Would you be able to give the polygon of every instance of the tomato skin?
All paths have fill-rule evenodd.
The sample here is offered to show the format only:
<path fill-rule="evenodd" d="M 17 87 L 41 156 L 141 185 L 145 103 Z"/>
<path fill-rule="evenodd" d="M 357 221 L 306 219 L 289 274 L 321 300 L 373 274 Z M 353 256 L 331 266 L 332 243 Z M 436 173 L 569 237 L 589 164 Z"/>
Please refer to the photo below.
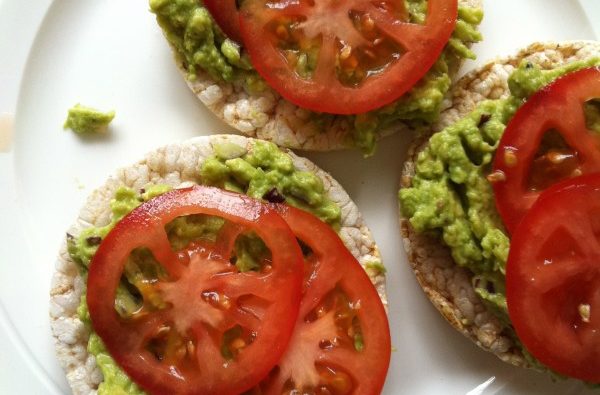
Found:
<path fill-rule="evenodd" d="M 511 242 L 506 271 L 506 292 L 509 314 L 517 335 L 529 352 L 543 364 L 562 374 L 589 382 L 600 383 L 600 315 L 598 311 L 600 304 L 600 222 L 597 218 L 600 213 L 600 172 L 567 180 L 556 184 L 543 192 L 516 228 Z M 580 311 L 581 306 L 587 306 L 588 313 Z"/>
<path fill-rule="evenodd" d="M 580 70 L 563 76 L 530 97 L 510 121 L 500 141 L 493 164 L 493 173 L 501 172 L 505 180 L 493 182 L 496 206 L 508 231 L 512 233 L 523 216 L 539 196 L 541 191 L 531 190 L 527 184 L 532 164 L 538 148 L 545 132 L 551 129 L 557 129 L 571 148 L 576 151 L 580 166 L 576 175 L 600 171 L 600 138 L 593 136 L 586 126 L 582 108 L 583 103 L 591 99 L 600 97 L 600 68 L 595 67 Z"/>
<path fill-rule="evenodd" d="M 236 3 L 236 0 L 203 0 L 203 4 L 209 11 L 221 29 L 229 38 L 238 43 L 243 43 L 239 25 L 239 14 Z"/>
<path fill-rule="evenodd" d="M 87 302 L 94 330 L 102 339 L 111 355 L 132 379 L 144 389 L 153 394 L 238 394 L 254 386 L 269 372 L 279 359 L 291 337 L 300 302 L 302 282 L 302 254 L 294 236 L 285 222 L 276 212 L 257 200 L 211 187 L 195 186 L 166 193 L 138 207 L 120 221 L 102 242 L 91 262 L 88 277 Z M 114 307 L 115 294 L 128 256 L 133 249 L 141 246 L 149 248 L 168 273 L 170 279 L 158 290 L 170 288 L 170 293 L 194 307 L 202 303 L 199 299 L 203 288 L 223 290 L 224 294 L 239 292 L 259 295 L 271 302 L 255 329 L 258 335 L 236 358 L 225 363 L 218 346 L 212 344 L 208 335 L 196 338 L 202 355 L 194 354 L 198 361 L 203 363 L 202 369 L 167 363 L 162 364 L 144 347 L 144 343 L 165 323 L 175 327 L 181 326 L 195 333 L 207 334 L 207 324 L 198 310 L 190 310 L 189 316 L 182 316 L 172 312 L 177 306 L 143 315 L 138 319 L 121 319 Z M 216 244 L 214 252 L 205 254 L 202 262 L 195 262 L 192 253 L 187 257 L 172 251 L 163 227 L 176 217 L 198 213 L 220 216 L 242 228 L 251 229 L 259 235 L 272 252 L 272 270 L 264 275 L 260 273 L 239 273 L 230 269 L 227 253 L 232 241 L 228 239 Z M 236 305 L 218 324 L 229 325 L 244 316 Z M 183 292 L 199 278 L 196 298 Z M 223 331 L 216 326 L 213 331 Z M 219 270 L 206 269 L 214 266 Z"/>
<path fill-rule="evenodd" d="M 278 204 L 278 210 L 289 225 L 296 236 L 310 247 L 317 261 L 306 278 L 304 293 L 294 335 L 286 352 L 279 363 L 279 373 L 276 377 L 261 384 L 262 393 L 266 395 L 280 395 L 283 391 L 285 382 L 290 378 L 287 374 L 297 375 L 304 379 L 310 378 L 310 366 L 317 364 L 329 364 L 340 369 L 351 377 L 354 386 L 351 393 L 355 395 L 367 395 L 381 393 L 390 362 L 391 344 L 388 320 L 385 310 L 377 292 L 366 273 L 335 232 L 326 224 L 313 215 L 296 208 Z M 353 348 L 334 347 L 330 350 L 323 350 L 319 348 L 320 333 L 315 333 L 318 320 L 312 323 L 307 323 L 304 318 L 319 305 L 325 295 L 337 286 L 342 289 L 351 301 L 358 302 L 357 316 L 360 322 L 364 344 L 362 351 L 357 351 Z M 314 383 L 299 382 L 295 385 L 306 385 L 315 389 Z M 326 331 L 333 330 L 329 326 Z"/>
<path fill-rule="evenodd" d="M 397 43 L 405 49 L 405 53 L 386 67 L 383 72 L 377 72 L 355 87 L 342 84 L 335 75 L 336 52 L 336 36 L 323 33 L 318 64 L 312 79 L 301 78 L 289 65 L 266 32 L 265 26 L 269 23 L 273 15 L 311 15 L 313 7 L 309 6 L 310 1 L 290 2 L 289 11 L 284 7 L 279 11 L 274 8 L 265 11 L 267 2 L 263 0 L 245 0 L 240 11 L 240 28 L 244 43 L 254 67 L 267 83 L 287 100 L 301 107 L 315 111 L 336 114 L 355 114 L 364 113 L 381 107 L 394 101 L 410 90 L 428 71 L 438 58 L 454 29 L 457 20 L 458 6 L 457 0 L 429 0 L 426 24 L 422 26 L 405 23 L 382 11 L 368 0 L 348 0 L 344 2 L 330 2 L 332 8 L 320 13 L 316 11 L 309 19 L 314 17 L 320 24 L 332 26 L 331 22 L 333 10 L 343 4 L 348 14 L 352 10 L 368 11 L 376 21 L 376 26 Z"/>

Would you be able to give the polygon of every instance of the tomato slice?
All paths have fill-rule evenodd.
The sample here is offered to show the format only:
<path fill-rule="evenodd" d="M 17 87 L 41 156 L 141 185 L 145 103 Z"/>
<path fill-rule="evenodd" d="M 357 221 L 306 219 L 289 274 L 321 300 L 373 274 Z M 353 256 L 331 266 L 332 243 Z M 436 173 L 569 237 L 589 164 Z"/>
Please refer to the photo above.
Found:
<path fill-rule="evenodd" d="M 401 96 L 420 80 L 435 62 L 446 44 L 455 26 L 457 17 L 457 0 L 429 0 L 425 25 L 410 23 L 404 0 L 356 0 L 336 1 L 314 0 L 245 0 L 240 10 L 240 26 L 243 40 L 255 68 L 268 83 L 286 99 L 300 106 L 314 111 L 338 114 L 354 114 L 366 112 L 390 103 Z"/>
<path fill-rule="evenodd" d="M 385 311 L 377 292 L 363 269 L 338 236 L 329 226 L 314 216 L 299 209 L 281 205 L 278 209 L 297 237 L 311 249 L 306 261 L 304 293 L 295 330 L 287 350 L 277 367 L 255 392 L 273 395 L 293 393 L 322 395 L 365 394 L 380 394 L 385 379 L 390 359 L 391 348 L 388 321 Z"/>
<path fill-rule="evenodd" d="M 211 14 L 223 32 L 231 39 L 238 43 L 242 43 L 242 39 L 239 24 L 239 12 L 236 4 L 236 0 L 203 0 L 203 4 Z"/>
<path fill-rule="evenodd" d="M 600 382 L 600 292 L 600 174 L 596 173 L 562 181 L 543 192 L 517 227 L 512 239 L 506 271 L 506 291 L 509 315 L 519 338 L 530 352 L 543 364 L 560 373 L 590 382 Z"/>
<path fill-rule="evenodd" d="M 600 171 L 600 138 L 587 128 L 583 108 L 584 103 L 592 99 L 600 97 L 600 68 L 588 68 L 565 75 L 530 97 L 510 121 L 499 143 L 493 165 L 493 184 L 497 208 L 509 232 L 513 232 L 522 217 L 535 201 L 545 187 L 562 179 L 588 173 Z M 551 130 L 561 135 L 567 146 L 548 150 L 544 155 L 536 157 L 544 135 Z"/>
<path fill-rule="evenodd" d="M 110 353 L 129 376 L 144 389 L 154 394 L 238 394 L 257 384 L 276 364 L 284 351 L 292 333 L 300 304 L 303 274 L 302 253 L 292 232 L 276 211 L 251 198 L 209 187 L 196 186 L 191 188 L 174 190 L 141 205 L 118 223 L 101 244 L 90 265 L 88 280 L 87 302 L 94 330 L 102 339 Z M 164 270 L 164 275 L 143 283 L 137 288 L 144 299 L 141 308 L 129 317 L 122 317 L 115 309 L 115 296 L 127 261 L 132 251 L 140 247 L 148 248 Z M 191 243 L 185 250 L 173 251 L 164 226 L 176 218 L 193 214 L 204 214 L 218 216 L 226 220 L 214 242 Z M 254 231 L 271 251 L 271 261 L 259 271 L 242 273 L 229 261 L 237 235 L 246 230 Z M 224 357 L 223 347 L 234 357 Z"/>

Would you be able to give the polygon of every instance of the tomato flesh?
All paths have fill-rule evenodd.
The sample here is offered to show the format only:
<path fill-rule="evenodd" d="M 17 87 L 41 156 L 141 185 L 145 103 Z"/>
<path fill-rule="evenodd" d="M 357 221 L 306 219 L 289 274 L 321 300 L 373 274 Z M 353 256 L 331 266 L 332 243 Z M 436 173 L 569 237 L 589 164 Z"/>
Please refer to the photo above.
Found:
<path fill-rule="evenodd" d="M 524 217 L 513 234 L 506 270 L 506 292 L 509 314 L 517 335 L 527 349 L 543 364 L 560 373 L 583 380 L 596 383 L 600 382 L 600 282 L 600 174 L 596 173 L 575 178 L 558 183 L 544 191 Z"/>
<path fill-rule="evenodd" d="M 436 61 L 454 29 L 457 17 L 457 0 L 429 0 L 425 25 L 409 23 L 404 2 L 400 0 L 383 0 L 379 1 L 361 0 L 334 1 L 316 0 L 281 0 L 275 1 L 245 0 L 240 11 L 240 27 L 243 40 L 255 68 L 276 91 L 291 102 L 314 111 L 338 114 L 358 114 L 382 107 L 400 97 L 419 81 Z"/>
<path fill-rule="evenodd" d="M 236 3 L 236 0 L 203 0 L 203 3 L 215 20 L 221 29 L 229 38 L 238 43 L 242 44 L 242 39 L 239 24 L 239 14 Z"/>
<path fill-rule="evenodd" d="M 311 393 L 323 395 L 368 394 L 381 393 L 389 364 L 391 349 L 389 328 L 386 314 L 378 294 L 365 272 L 334 231 L 327 225 L 314 216 L 296 208 L 280 206 L 280 212 L 297 237 L 312 250 L 306 260 L 304 293 L 295 330 L 287 350 L 278 364 L 277 370 L 261 383 L 259 393 L 278 395 L 285 393 Z"/>
<path fill-rule="evenodd" d="M 600 68 L 588 68 L 565 75 L 530 97 L 510 121 L 500 141 L 493 164 L 493 175 L 498 176 L 493 183 L 497 208 L 507 229 L 512 233 L 523 216 L 546 187 L 562 179 L 573 177 L 588 173 L 600 171 L 600 137 L 588 128 L 582 108 L 589 100 L 600 97 Z M 536 158 L 536 154 L 544 136 L 549 131 L 559 132 L 568 146 L 549 150 L 541 156 Z"/>
<path fill-rule="evenodd" d="M 103 241 L 91 262 L 88 277 L 87 301 L 94 330 L 102 339 L 111 355 L 130 377 L 144 389 L 153 394 L 238 394 L 256 385 L 277 363 L 291 337 L 300 303 L 303 274 L 302 254 L 295 237 L 279 214 L 262 203 L 248 197 L 208 187 L 197 186 L 169 192 L 141 205 L 120 221 Z M 143 247 L 148 249 L 161 266 L 161 275 L 135 285 L 143 298 L 142 307 L 126 318 L 115 310 L 115 297 L 125 266 L 132 251 Z M 182 250 L 173 251 L 164 227 L 176 217 L 203 214 L 221 217 L 227 221 L 220 229 L 214 242 L 206 240 L 190 244 Z M 270 261 L 259 271 L 241 272 L 229 261 L 237 236 L 247 230 L 255 232 L 271 251 Z"/>

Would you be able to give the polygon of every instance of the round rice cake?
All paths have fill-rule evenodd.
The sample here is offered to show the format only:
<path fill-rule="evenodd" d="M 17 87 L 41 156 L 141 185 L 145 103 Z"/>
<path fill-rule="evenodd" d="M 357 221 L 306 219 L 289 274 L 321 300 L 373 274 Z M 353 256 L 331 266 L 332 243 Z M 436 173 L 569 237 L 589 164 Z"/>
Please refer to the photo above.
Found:
<path fill-rule="evenodd" d="M 242 147 L 247 152 L 257 140 L 237 135 L 216 135 L 199 137 L 179 143 L 168 145 L 149 153 L 139 162 L 119 170 L 89 196 L 76 221 L 67 232 L 76 238 L 85 228 L 103 226 L 109 223 L 111 218 L 110 202 L 118 188 L 123 186 L 139 190 L 151 184 L 166 184 L 176 188 L 198 184 L 199 178 L 198 170 L 203 161 L 215 154 L 215 145 L 227 143 Z M 90 331 L 79 318 L 77 311 L 85 285 L 76 264 L 68 254 L 66 242 L 60 248 L 55 274 L 52 279 L 50 295 L 50 320 L 58 358 L 74 394 L 95 394 L 103 378 L 94 356 L 88 353 L 87 348 Z M 382 271 L 367 266 L 372 261 L 381 261 L 379 250 L 357 207 L 337 181 L 310 161 L 284 149 L 291 157 L 296 169 L 314 173 L 322 180 L 327 197 L 341 207 L 340 236 L 346 246 L 362 265 L 375 287 L 384 305 L 388 306 L 385 291 L 385 277 Z"/>
<path fill-rule="evenodd" d="M 284 99 L 274 90 L 267 86 L 263 92 L 248 94 L 241 82 L 231 82 L 217 81 L 204 71 L 198 69 L 195 80 L 190 80 L 182 58 L 175 48 L 171 46 L 177 67 L 188 86 L 202 103 L 208 107 L 216 116 L 245 135 L 273 142 L 279 146 L 295 149 L 322 151 L 345 149 L 354 147 L 351 137 L 355 127 L 348 116 L 333 116 L 325 127 L 314 122 L 312 112 L 302 108 Z M 376 132 L 378 139 L 399 132 L 408 132 L 415 128 L 409 124 L 401 121 L 396 121 Z M 482 0 L 458 0 L 459 6 L 480 10 L 482 9 Z M 452 79 L 457 74 L 460 63 L 448 71 Z"/>
<path fill-rule="evenodd" d="M 403 240 L 408 259 L 418 281 L 429 299 L 451 325 L 482 348 L 495 354 L 502 360 L 517 366 L 533 368 L 493 313 L 489 311 L 473 289 L 471 280 L 473 276 L 471 272 L 455 264 L 448 249 L 439 238 L 416 232 L 407 219 L 401 217 L 400 221 Z M 440 119 L 427 134 L 419 136 L 413 143 L 409 150 L 408 159 L 403 166 L 400 187 L 406 188 L 411 186 L 418 154 L 426 147 L 432 134 L 456 122 L 474 109 L 480 102 L 490 99 L 500 99 L 509 96 L 508 78 L 514 69 L 524 60 L 540 66 L 543 69 L 550 69 L 563 64 L 600 56 L 600 42 L 588 41 L 570 41 L 561 43 L 551 42 L 533 44 L 510 57 L 497 59 L 472 71 L 459 80 L 450 93 L 452 105 L 440 115 Z"/>

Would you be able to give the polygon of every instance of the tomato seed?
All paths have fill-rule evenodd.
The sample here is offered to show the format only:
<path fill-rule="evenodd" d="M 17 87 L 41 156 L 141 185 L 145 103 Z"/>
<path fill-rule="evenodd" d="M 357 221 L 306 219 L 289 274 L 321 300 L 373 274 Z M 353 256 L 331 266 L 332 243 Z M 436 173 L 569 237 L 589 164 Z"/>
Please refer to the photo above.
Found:
<path fill-rule="evenodd" d="M 504 181 L 506 180 L 506 176 L 505 173 L 500 170 L 497 170 L 487 175 L 487 179 L 490 183 L 494 183 Z"/>
<path fill-rule="evenodd" d="M 287 29 L 284 25 L 278 25 L 275 31 L 276 34 L 279 39 L 286 41 L 289 39 L 289 33 Z"/>
<path fill-rule="evenodd" d="M 340 311 L 336 313 L 336 317 L 335 315 L 336 320 L 342 320 L 346 319 L 350 317 L 350 315 L 348 311 Z"/>
<path fill-rule="evenodd" d="M 546 155 L 549 161 L 553 164 L 557 165 L 562 163 L 566 160 L 572 157 L 573 155 L 566 154 L 555 151 L 551 151 L 546 154 Z"/>
<path fill-rule="evenodd" d="M 357 81 L 361 81 L 362 80 L 366 77 L 366 73 L 362 70 L 356 70 L 354 74 L 354 76 Z"/>
<path fill-rule="evenodd" d="M 376 58 L 376 56 L 374 52 L 368 49 L 366 49 L 364 50 L 365 56 L 366 54 L 369 58 L 374 59 Z"/>
<path fill-rule="evenodd" d="M 332 394 L 326 386 L 322 386 L 318 388 L 316 392 L 316 395 L 332 395 Z"/>
<path fill-rule="evenodd" d="M 578 311 L 582 321 L 586 323 L 590 323 L 591 306 L 588 304 L 580 304 L 578 307 Z"/>
<path fill-rule="evenodd" d="M 301 53 L 298 58 L 296 69 L 299 70 L 300 73 L 304 72 L 307 68 L 308 60 L 307 56 L 305 53 Z"/>
<path fill-rule="evenodd" d="M 188 356 L 194 356 L 195 354 L 195 346 L 194 344 L 191 340 L 187 342 L 187 347 L 186 345 L 187 351 Z"/>
<path fill-rule="evenodd" d="M 298 61 L 298 57 L 297 54 L 291 51 L 286 51 L 285 56 L 288 63 L 289 64 L 293 67 L 295 67 Z"/>
<path fill-rule="evenodd" d="M 345 65 L 346 69 L 351 70 L 355 70 L 358 65 L 358 59 L 354 56 L 350 56 L 349 58 L 345 60 Z"/>
<path fill-rule="evenodd" d="M 365 15 L 362 22 L 362 27 L 364 31 L 371 31 L 373 30 L 375 26 L 375 22 L 374 21 L 370 16 L 366 15 Z"/>
<path fill-rule="evenodd" d="M 330 386 L 334 391 L 334 393 L 339 394 L 346 394 L 350 392 L 352 388 L 352 385 L 349 377 L 347 374 L 340 372 L 336 372 L 335 376 L 330 382 Z"/>
<path fill-rule="evenodd" d="M 345 60 L 349 58 L 352 52 L 352 47 L 347 45 L 343 47 L 340 53 L 340 58 L 341 60 Z"/>
<path fill-rule="evenodd" d="M 213 307 L 218 308 L 223 308 L 228 309 L 232 305 L 228 297 L 217 292 L 211 291 L 206 291 L 202 293 L 202 299 Z"/>
<path fill-rule="evenodd" d="M 242 338 L 238 337 L 232 341 L 230 346 L 231 346 L 232 349 L 238 351 L 243 348 L 246 347 L 246 343 Z"/>
<path fill-rule="evenodd" d="M 175 358 L 178 359 L 182 359 L 185 357 L 187 352 L 187 348 L 184 346 L 177 348 L 177 350 L 175 352 Z"/>
<path fill-rule="evenodd" d="M 159 337 L 164 335 L 170 331 L 170 327 L 165 325 L 162 325 L 158 330 L 156 334 L 156 336 L 160 336 Z"/>
<path fill-rule="evenodd" d="M 326 311 L 324 307 L 321 307 L 317 310 L 316 314 L 318 318 L 319 318 L 323 317 L 326 313 Z"/>
<path fill-rule="evenodd" d="M 220 304 L 222 308 L 227 309 L 231 308 L 231 304 L 230 300 L 227 296 L 223 295 L 223 296 L 221 299 Z"/>
<path fill-rule="evenodd" d="M 518 160 L 516 155 L 514 151 L 507 148 L 504 151 L 504 160 L 505 164 L 509 167 L 513 167 L 517 164 Z"/>

